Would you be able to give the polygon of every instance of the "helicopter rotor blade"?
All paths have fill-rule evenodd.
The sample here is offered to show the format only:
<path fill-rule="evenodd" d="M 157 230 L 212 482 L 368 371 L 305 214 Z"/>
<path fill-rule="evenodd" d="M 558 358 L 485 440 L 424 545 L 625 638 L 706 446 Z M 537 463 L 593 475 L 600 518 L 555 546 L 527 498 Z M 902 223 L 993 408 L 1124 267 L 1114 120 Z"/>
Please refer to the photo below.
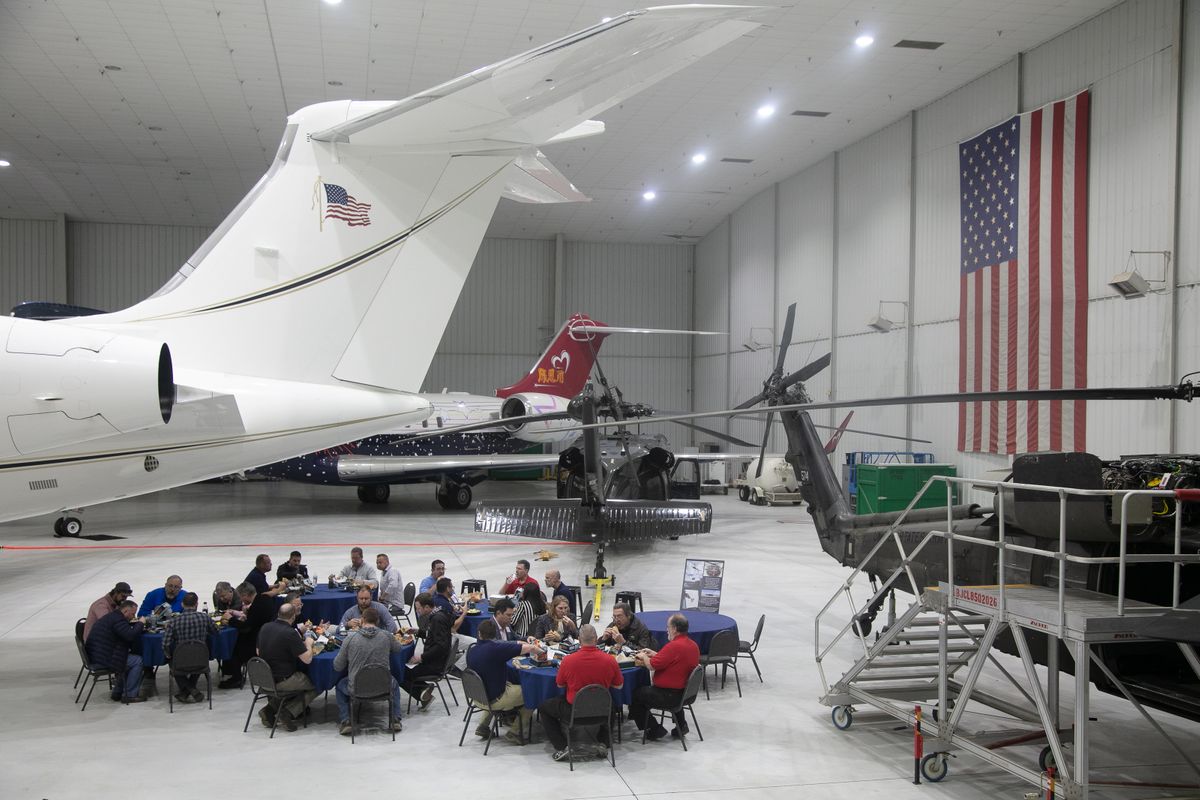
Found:
<path fill-rule="evenodd" d="M 784 389 L 798 382 L 803 382 L 807 381 L 827 367 L 831 361 L 831 354 L 828 353 L 823 356 L 813 361 L 782 379 L 780 386 Z"/>
<path fill-rule="evenodd" d="M 893 439 L 917 443 L 932 444 L 933 442 L 929 440 L 900 435 L 888 434 L 858 429 L 844 428 L 842 432 L 861 434 L 879 438 Z M 831 430 L 838 430 L 838 427 L 834 426 L 813 423 L 813 427 L 820 429 Z"/>
<path fill-rule="evenodd" d="M 791 342 L 796 308 L 796 304 L 793 303 L 788 306 L 783 332 L 781 337 L 775 366 L 774 375 L 779 376 L 783 374 L 784 365 L 787 353 Z"/>
<path fill-rule="evenodd" d="M 693 423 L 682 421 L 676 421 L 676 424 L 693 429 L 729 443 L 739 446 L 752 448 L 758 445 L 754 443 L 748 442 L 735 436 L 729 435 L 722 432 Z"/>
<path fill-rule="evenodd" d="M 769 412 L 766 421 L 763 438 L 760 449 L 757 468 L 755 477 L 758 478 L 762 475 L 766 451 L 771 433 L 771 426 L 774 416 L 774 412 Z"/>

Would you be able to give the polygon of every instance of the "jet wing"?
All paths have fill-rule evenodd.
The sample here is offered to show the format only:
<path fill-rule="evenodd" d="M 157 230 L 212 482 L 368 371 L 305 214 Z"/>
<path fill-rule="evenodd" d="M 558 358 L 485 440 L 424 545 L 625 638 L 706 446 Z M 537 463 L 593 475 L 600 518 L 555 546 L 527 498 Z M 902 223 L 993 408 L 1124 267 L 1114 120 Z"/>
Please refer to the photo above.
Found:
<path fill-rule="evenodd" d="M 311 136 L 315 141 L 401 148 L 410 152 L 441 152 L 468 153 L 542 144 L 554 140 L 561 141 L 599 132 L 601 127 L 589 119 L 759 26 L 745 19 L 758 11 L 754 7 L 686 5 L 654 8 L 626 13 L 571 35 L 478 70 L 417 95 L 381 107 L 350 104 L 351 115 L 356 107 L 374 109 Z"/>
<path fill-rule="evenodd" d="M 492 454 L 484 455 L 391 457 L 387 456 L 340 456 L 337 465 L 339 478 L 347 483 L 364 482 L 377 483 L 387 479 L 409 477 L 422 473 L 444 473 L 467 472 L 489 469 L 522 468 L 558 465 L 559 454 Z"/>

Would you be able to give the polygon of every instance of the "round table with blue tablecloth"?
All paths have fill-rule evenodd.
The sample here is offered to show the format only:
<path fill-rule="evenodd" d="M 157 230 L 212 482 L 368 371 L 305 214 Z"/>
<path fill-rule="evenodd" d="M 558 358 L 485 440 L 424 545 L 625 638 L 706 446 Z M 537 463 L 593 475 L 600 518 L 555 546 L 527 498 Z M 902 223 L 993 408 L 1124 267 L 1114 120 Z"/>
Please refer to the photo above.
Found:
<path fill-rule="evenodd" d="M 643 622 L 653 635 L 661 649 L 667 642 L 667 621 L 671 615 L 682 612 L 689 622 L 689 638 L 696 642 L 701 654 L 707 654 L 711 640 L 718 632 L 731 629 L 736 640 L 738 633 L 736 620 L 721 614 L 694 610 L 684 611 L 651 611 L 638 613 L 636 618 Z"/>
<path fill-rule="evenodd" d="M 211 658 L 220 661 L 231 659 L 237 638 L 237 629 L 230 627 L 221 627 L 217 634 L 209 636 L 209 649 Z M 147 667 L 154 667 L 163 665 L 167 663 L 163 648 L 164 633 L 144 633 L 142 637 L 142 653 L 143 665 Z"/>
<path fill-rule="evenodd" d="M 474 638 L 478 638 L 477 632 L 480 625 L 484 620 L 492 619 L 493 615 L 486 603 L 480 602 L 477 606 L 478 614 L 472 614 L 468 613 L 465 617 L 458 631 L 459 634 Z"/>
<path fill-rule="evenodd" d="M 306 621 L 319 622 L 323 621 L 340 622 L 345 611 L 356 604 L 357 593 L 353 590 L 331 589 L 324 585 L 318 585 L 313 592 L 301 596 L 302 607 L 299 621 Z"/>
<path fill-rule="evenodd" d="M 566 689 L 557 685 L 558 667 L 546 667 L 516 668 L 510 661 L 508 669 L 509 682 L 520 682 L 526 709 L 535 709 L 544 701 L 554 696 L 565 695 Z M 622 688 L 610 690 L 613 700 L 614 708 L 631 704 L 634 690 L 650 683 L 649 671 L 640 666 L 630 665 L 621 669 L 624 680 Z M 522 659 L 523 663 L 533 663 L 526 659 Z"/>
<path fill-rule="evenodd" d="M 333 690 L 339 680 L 347 675 L 346 671 L 334 671 L 333 664 L 338 651 L 334 650 L 330 652 L 322 652 L 314 656 L 310 664 L 303 668 L 307 673 L 317 691 L 324 692 Z M 399 683 L 403 683 L 405 676 L 406 664 L 412 658 L 415 651 L 415 641 L 391 653 L 390 668 L 392 675 Z"/>

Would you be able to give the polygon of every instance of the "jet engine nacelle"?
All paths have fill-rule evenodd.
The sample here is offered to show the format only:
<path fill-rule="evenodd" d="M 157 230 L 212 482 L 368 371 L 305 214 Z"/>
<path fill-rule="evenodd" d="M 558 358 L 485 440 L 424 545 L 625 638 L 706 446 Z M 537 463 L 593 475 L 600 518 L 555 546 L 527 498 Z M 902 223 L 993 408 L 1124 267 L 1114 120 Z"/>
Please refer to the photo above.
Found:
<path fill-rule="evenodd" d="M 18 452 L 27 453 L 164 425 L 170 420 L 176 397 L 170 351 L 165 343 L 50 322 L 0 318 L 0 331 L 4 330 L 5 346 L 0 355 L 0 410 L 4 413 L 12 443 Z"/>
<path fill-rule="evenodd" d="M 563 429 L 578 426 L 578 420 L 568 418 L 541 421 L 537 420 L 503 426 L 512 435 L 528 442 L 559 444 L 572 441 L 578 437 L 578 431 L 563 432 Z M 567 412 L 569 403 L 567 398 L 541 393 L 520 393 L 509 396 L 502 405 L 501 418 L 507 418 Z"/>

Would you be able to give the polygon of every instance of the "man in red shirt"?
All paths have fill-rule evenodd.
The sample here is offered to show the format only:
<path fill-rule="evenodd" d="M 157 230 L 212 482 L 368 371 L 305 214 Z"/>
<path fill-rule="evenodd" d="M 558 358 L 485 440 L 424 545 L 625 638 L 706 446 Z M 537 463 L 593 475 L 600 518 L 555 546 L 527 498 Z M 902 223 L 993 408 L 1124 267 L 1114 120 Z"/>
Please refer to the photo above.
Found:
<path fill-rule="evenodd" d="M 509 576 L 501 589 L 501 594 L 508 595 L 520 592 L 526 584 L 532 583 L 536 587 L 540 588 L 536 579 L 529 575 L 530 563 L 528 560 L 522 559 L 516 562 L 515 573 Z"/>
<path fill-rule="evenodd" d="M 650 709 L 671 709 L 678 705 L 692 671 L 698 666 L 700 657 L 699 648 L 688 636 L 689 622 L 684 615 L 676 613 L 669 618 L 667 630 L 668 642 L 659 652 L 647 649 L 638 652 L 634 660 L 652 671 L 652 685 L 637 688 L 630 706 L 630 715 L 640 731 L 650 723 Z M 663 738 L 668 731 L 655 719 L 652 728 L 646 733 L 646 739 L 657 740 Z M 682 713 L 675 716 L 675 730 L 671 733 L 675 737 L 688 733 L 688 727 Z"/>
<path fill-rule="evenodd" d="M 553 759 L 557 761 L 565 759 L 569 756 L 566 737 L 561 722 L 570 718 L 572 705 L 577 691 L 593 683 L 610 688 L 622 688 L 623 676 L 614 657 L 596 647 L 597 633 L 593 625 L 583 625 L 579 632 L 580 650 L 564 658 L 558 669 L 556 680 L 558 687 L 566 687 L 566 695 L 549 698 L 540 705 L 538 709 L 545 734 L 554 747 Z M 606 755 L 609 735 L 609 720 L 597 719 L 600 726 L 599 740 Z"/>

